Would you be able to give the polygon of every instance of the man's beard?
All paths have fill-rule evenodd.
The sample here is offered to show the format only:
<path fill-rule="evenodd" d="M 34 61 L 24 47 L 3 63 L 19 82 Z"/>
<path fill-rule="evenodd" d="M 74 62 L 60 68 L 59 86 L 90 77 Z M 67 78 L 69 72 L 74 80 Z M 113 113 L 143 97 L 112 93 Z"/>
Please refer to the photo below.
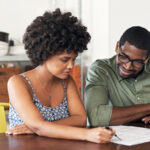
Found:
<path fill-rule="evenodd" d="M 135 78 L 140 74 L 143 72 L 144 68 L 144 66 L 138 73 L 134 74 L 136 71 L 134 70 L 132 70 L 133 73 L 127 76 L 122 76 L 120 72 L 120 69 L 119 69 L 121 65 L 119 65 L 121 64 L 117 65 L 117 71 L 120 77 L 122 77 L 124 79 Z"/>

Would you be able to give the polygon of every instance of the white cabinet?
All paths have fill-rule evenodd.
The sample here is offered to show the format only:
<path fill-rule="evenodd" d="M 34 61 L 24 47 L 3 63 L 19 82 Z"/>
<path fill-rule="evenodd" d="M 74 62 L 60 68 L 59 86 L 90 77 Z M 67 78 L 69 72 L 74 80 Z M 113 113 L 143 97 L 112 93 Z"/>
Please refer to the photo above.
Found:
<path fill-rule="evenodd" d="M 4 61 L 12 61 L 10 62 L 15 61 L 29 61 L 29 57 L 28 59 L 27 55 L 3 55 L 5 56 L 0 56 L 0 60 L 1 62 Z"/>

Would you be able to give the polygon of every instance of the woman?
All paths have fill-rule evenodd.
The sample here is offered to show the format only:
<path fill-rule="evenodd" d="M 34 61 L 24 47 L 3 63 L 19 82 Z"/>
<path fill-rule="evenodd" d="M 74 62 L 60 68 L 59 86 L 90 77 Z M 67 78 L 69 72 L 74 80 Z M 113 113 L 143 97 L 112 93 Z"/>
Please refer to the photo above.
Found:
<path fill-rule="evenodd" d="M 69 74 L 74 65 L 75 60 L 79 52 L 82 52 L 87 49 L 87 45 L 90 40 L 90 36 L 85 27 L 78 21 L 76 17 L 72 16 L 70 12 L 66 13 L 62 13 L 58 8 L 53 12 L 47 12 L 42 16 L 37 17 L 27 28 L 26 32 L 24 35 L 23 42 L 28 55 L 35 68 L 34 69 L 12 77 L 8 80 L 8 90 L 10 101 L 10 112 L 9 117 L 11 129 L 5 132 L 9 134 L 30 134 L 35 133 L 42 136 L 57 138 L 74 139 L 85 140 L 100 143 L 104 143 L 109 142 L 111 138 L 114 134 L 114 130 L 110 130 L 100 127 L 92 129 L 82 128 L 86 126 L 86 114 L 74 81 Z"/>

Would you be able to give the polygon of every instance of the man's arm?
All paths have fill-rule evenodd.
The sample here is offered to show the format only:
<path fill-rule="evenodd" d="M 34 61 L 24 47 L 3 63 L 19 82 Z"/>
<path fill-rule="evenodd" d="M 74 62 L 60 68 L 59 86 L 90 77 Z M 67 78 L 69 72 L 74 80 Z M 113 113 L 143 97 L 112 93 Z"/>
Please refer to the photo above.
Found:
<path fill-rule="evenodd" d="M 92 87 L 89 88 L 91 89 L 87 89 L 86 87 L 85 94 L 85 106 L 87 113 L 88 118 L 90 125 L 90 126 L 94 127 L 99 126 L 105 126 L 109 125 L 110 117 L 111 119 L 112 110 L 112 106 L 109 106 L 107 101 L 108 101 L 107 93 L 104 87 L 94 86 Z M 101 91 L 98 90 L 101 89 Z"/>
<path fill-rule="evenodd" d="M 109 100 L 110 95 L 109 94 L 109 90 L 107 87 L 107 82 L 106 84 L 107 78 L 105 72 L 104 73 L 102 68 L 101 70 L 96 66 L 92 66 L 89 70 L 87 76 L 85 92 L 85 105 L 89 121 L 91 126 L 96 126 L 115 125 L 123 124 L 134 121 L 140 118 L 142 118 L 148 115 L 150 115 L 150 104 L 142 104 L 138 105 L 121 107 L 117 107 L 109 106 L 108 102 Z"/>
<path fill-rule="evenodd" d="M 93 126 L 99 126 L 112 125 L 116 125 L 125 124 L 136 120 L 144 117 L 148 115 L 150 115 L 150 104 L 142 104 L 131 106 L 117 107 L 109 106 L 108 104 L 108 100 L 107 91 L 104 86 L 98 86 L 90 85 L 92 86 L 88 89 L 86 89 L 85 96 L 86 103 L 85 104 L 89 121 L 92 127 Z"/>
<path fill-rule="evenodd" d="M 150 115 L 150 104 L 139 104 L 141 105 L 137 105 L 125 107 L 114 107 L 113 106 L 112 113 L 110 121 L 110 125 L 118 125 L 128 123 L 136 120 L 145 116 Z"/>
<path fill-rule="evenodd" d="M 85 94 L 85 106 L 88 118 L 90 125 L 91 126 L 95 127 L 96 126 L 102 126 L 109 125 L 110 118 L 112 113 L 112 106 L 109 106 L 108 103 L 108 91 L 105 80 L 105 72 L 101 71 L 100 70 L 99 65 L 98 67 L 97 62 L 96 62 L 89 68 L 86 81 Z"/>

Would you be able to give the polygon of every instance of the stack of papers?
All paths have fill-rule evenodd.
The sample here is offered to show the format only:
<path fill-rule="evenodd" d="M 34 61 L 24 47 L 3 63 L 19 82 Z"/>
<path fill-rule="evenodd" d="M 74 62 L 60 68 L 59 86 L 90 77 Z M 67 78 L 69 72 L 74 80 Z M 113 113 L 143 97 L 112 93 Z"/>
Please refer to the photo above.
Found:
<path fill-rule="evenodd" d="M 121 139 L 120 141 L 117 137 L 113 136 L 113 138 L 111 140 L 112 143 L 120 144 L 129 146 L 143 143 L 148 142 L 150 142 L 150 129 L 146 128 L 131 126 L 125 126 L 121 125 L 119 126 L 110 126 L 114 129 L 115 129 L 117 136 Z"/>

